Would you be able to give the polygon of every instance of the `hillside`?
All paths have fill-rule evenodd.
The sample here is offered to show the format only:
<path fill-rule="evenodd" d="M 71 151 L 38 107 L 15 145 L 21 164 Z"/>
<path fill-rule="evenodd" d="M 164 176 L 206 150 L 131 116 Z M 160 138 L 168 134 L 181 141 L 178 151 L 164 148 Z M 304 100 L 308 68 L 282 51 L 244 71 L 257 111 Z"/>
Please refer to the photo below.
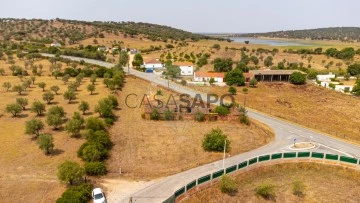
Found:
<path fill-rule="evenodd" d="M 147 23 L 123 22 L 104 22 L 96 21 L 92 22 L 57 19 L 48 20 L 36 19 L 14 19 L 4 18 L 0 20 L 0 40 L 32 41 L 33 42 L 50 43 L 55 40 L 56 40 L 62 44 L 74 44 L 82 40 L 94 37 L 104 38 L 104 34 L 113 34 L 119 36 L 120 33 L 126 37 L 132 38 L 136 37 L 141 38 L 148 39 L 152 41 L 162 41 L 166 42 L 168 40 L 182 41 L 186 40 L 191 41 L 197 41 L 201 39 L 209 39 L 210 37 L 181 30 L 166 26 Z"/>
<path fill-rule="evenodd" d="M 280 31 L 263 33 L 259 33 L 237 34 L 232 36 L 251 37 L 260 37 L 281 38 L 301 39 L 324 40 L 331 40 L 350 41 L 348 42 L 355 41 L 360 41 L 360 27 L 332 27 L 330 28 L 307 29 L 301 30 L 296 30 Z"/>

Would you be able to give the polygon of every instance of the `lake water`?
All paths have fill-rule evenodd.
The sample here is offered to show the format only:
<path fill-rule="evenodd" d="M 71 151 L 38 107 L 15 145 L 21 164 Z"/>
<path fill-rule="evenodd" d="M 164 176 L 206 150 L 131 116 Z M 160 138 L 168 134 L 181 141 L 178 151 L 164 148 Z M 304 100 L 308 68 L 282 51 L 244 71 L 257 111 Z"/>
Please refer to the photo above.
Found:
<path fill-rule="evenodd" d="M 236 42 L 244 43 L 244 41 L 249 41 L 250 43 L 248 44 L 256 44 L 274 46 L 311 46 L 316 44 L 313 44 L 309 43 L 293 40 L 288 40 L 270 39 L 251 38 L 245 37 L 234 37 L 229 39 L 234 40 L 232 41 Z"/>

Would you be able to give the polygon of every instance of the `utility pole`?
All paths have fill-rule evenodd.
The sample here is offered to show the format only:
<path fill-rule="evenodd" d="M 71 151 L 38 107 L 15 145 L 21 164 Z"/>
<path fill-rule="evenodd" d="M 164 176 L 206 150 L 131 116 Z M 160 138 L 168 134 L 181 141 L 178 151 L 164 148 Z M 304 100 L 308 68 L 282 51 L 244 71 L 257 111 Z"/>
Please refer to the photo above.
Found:
<path fill-rule="evenodd" d="M 224 146 L 223 159 L 223 165 L 224 175 L 225 173 L 225 165 L 226 151 L 226 138 L 225 141 Z"/>

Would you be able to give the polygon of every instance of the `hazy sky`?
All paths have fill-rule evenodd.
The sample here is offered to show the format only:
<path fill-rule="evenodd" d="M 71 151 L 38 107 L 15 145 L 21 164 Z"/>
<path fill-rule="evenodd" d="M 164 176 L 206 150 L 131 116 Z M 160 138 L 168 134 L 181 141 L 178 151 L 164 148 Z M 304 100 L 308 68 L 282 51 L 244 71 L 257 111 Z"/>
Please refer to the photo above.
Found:
<path fill-rule="evenodd" d="M 166 0 L 59 0 L 55 1 L 49 0 L 0 0 L 0 17 L 29 18 L 38 18 L 49 19 L 58 17 L 64 19 L 112 21 L 125 21 L 146 22 L 166 25 L 194 32 L 259 32 L 283 30 L 325 27 L 346 26 L 355 26 L 360 27 L 360 1 L 356 0 L 249 0 L 178 0 L 176 1 Z"/>

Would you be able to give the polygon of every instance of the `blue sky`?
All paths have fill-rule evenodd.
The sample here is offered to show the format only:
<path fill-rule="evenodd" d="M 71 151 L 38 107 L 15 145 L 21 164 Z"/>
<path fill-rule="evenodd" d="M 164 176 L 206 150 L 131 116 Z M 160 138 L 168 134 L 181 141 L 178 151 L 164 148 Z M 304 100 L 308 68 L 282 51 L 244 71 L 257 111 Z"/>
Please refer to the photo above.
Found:
<path fill-rule="evenodd" d="M 194 32 L 260 32 L 295 29 L 343 26 L 353 26 L 360 27 L 360 1 L 354 0 L 249 0 L 182 0 L 178 1 L 164 0 L 60 0 L 56 1 L 48 0 L 0 0 L 0 17 L 29 18 L 38 18 L 49 19 L 57 17 L 67 19 L 85 20 L 92 21 L 96 20 L 105 21 L 125 21 L 146 22 L 166 25 Z"/>

